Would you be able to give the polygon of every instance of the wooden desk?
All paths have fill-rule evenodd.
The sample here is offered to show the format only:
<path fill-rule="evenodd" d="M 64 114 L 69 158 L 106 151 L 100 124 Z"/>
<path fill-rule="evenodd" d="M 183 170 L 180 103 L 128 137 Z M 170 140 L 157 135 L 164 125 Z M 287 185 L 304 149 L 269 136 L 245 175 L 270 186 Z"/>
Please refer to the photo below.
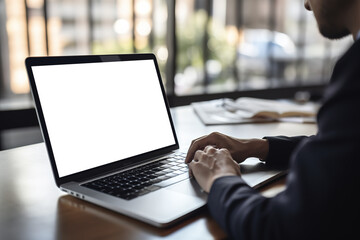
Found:
<path fill-rule="evenodd" d="M 63 193 L 55 185 L 44 144 L 36 144 L 28 146 L 0 152 L 0 239 L 125 239 L 221 239 L 226 238 L 226 234 L 221 230 L 205 208 L 201 209 L 188 219 L 173 227 L 165 229 L 159 229 L 138 221 L 77 199 Z M 207 134 L 213 131 L 217 131 L 243 138 L 254 138 L 266 135 L 310 135 L 316 133 L 316 126 L 311 124 L 278 123 L 217 126 L 206 127 L 197 118 L 190 107 L 180 107 L 172 110 L 174 120 L 177 130 L 180 143 L 186 148 L 193 138 Z M 282 190 L 285 179 L 282 179 L 260 190 L 266 195 L 271 196 Z"/>

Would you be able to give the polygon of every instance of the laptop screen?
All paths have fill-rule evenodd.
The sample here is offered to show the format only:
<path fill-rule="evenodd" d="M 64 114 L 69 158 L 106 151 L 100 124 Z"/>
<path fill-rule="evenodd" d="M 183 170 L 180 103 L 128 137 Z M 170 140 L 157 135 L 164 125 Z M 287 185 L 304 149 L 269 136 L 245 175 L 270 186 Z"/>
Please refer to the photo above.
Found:
<path fill-rule="evenodd" d="M 144 60 L 120 61 L 33 66 L 32 70 L 53 153 L 59 176 L 59 178 L 131 157 L 173 145 L 176 141 L 169 118 L 160 83 L 155 66 L 154 60 Z"/>

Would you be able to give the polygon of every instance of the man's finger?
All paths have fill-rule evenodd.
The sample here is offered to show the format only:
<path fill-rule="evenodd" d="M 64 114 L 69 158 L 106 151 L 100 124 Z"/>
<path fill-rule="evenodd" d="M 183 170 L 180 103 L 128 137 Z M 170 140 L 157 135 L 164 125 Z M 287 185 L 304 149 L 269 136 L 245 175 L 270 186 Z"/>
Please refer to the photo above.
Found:
<path fill-rule="evenodd" d="M 185 159 L 185 163 L 188 163 L 192 161 L 194 157 L 196 151 L 199 150 L 203 150 L 203 148 L 207 145 L 205 144 L 204 144 L 206 136 L 202 137 L 201 137 L 193 141 L 188 151 L 187 155 Z"/>
<path fill-rule="evenodd" d="M 214 154 L 217 150 L 217 148 L 213 145 L 209 145 L 205 147 L 204 151 L 205 153 Z"/>
<path fill-rule="evenodd" d="M 194 171 L 194 169 L 196 169 L 199 163 L 199 161 L 194 161 L 196 160 L 192 161 L 188 164 L 189 171 L 189 175 L 195 178 Z"/>
<path fill-rule="evenodd" d="M 194 155 L 194 157 L 193 161 L 197 162 L 201 160 L 202 159 L 204 154 L 205 154 L 204 151 L 200 150 L 197 150 Z"/>
<path fill-rule="evenodd" d="M 190 177 L 194 177 L 192 170 L 192 164 L 190 163 L 192 163 L 191 161 L 188 165 L 188 168 L 189 172 L 188 170 L 189 176 Z"/>
<path fill-rule="evenodd" d="M 199 143 L 197 141 L 193 141 L 188 151 L 187 155 L 185 159 L 185 163 L 189 163 L 193 160 L 195 152 L 198 150 L 199 150 Z"/>
<path fill-rule="evenodd" d="M 210 135 L 205 135 L 207 136 L 200 137 L 192 141 L 191 145 L 189 148 L 187 155 L 185 159 L 185 163 L 188 163 L 192 161 L 194 157 L 195 152 L 198 150 L 203 150 L 206 146 L 211 145 L 215 146 L 214 145 L 214 143 L 210 143 L 213 141 L 210 141 L 209 136 Z"/>

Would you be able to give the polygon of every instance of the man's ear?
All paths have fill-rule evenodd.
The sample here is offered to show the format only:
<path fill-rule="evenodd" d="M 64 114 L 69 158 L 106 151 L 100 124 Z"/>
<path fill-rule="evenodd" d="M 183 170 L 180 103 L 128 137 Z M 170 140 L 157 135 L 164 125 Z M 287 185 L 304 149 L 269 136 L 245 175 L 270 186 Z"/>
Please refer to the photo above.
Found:
<path fill-rule="evenodd" d="M 305 8 L 309 11 L 313 10 L 311 8 L 311 4 L 310 6 L 309 0 L 305 0 L 304 3 Z"/>

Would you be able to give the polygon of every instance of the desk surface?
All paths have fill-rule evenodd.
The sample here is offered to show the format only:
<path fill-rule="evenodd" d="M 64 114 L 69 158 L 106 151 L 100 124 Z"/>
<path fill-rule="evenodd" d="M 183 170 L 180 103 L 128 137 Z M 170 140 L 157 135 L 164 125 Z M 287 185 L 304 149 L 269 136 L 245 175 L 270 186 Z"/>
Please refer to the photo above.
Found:
<path fill-rule="evenodd" d="M 72 197 L 63 193 L 55 186 L 45 147 L 42 143 L 0 152 L 0 239 L 131 239 L 221 239 L 226 238 L 226 234 L 221 230 L 205 208 L 200 210 L 191 217 L 173 227 L 165 229 L 159 229 L 138 221 Z M 230 125 L 212 126 L 204 126 L 195 115 L 190 107 L 180 107 L 172 110 L 180 145 L 186 149 L 192 139 L 216 131 L 242 138 L 257 138 L 274 135 L 310 135 L 316 133 L 316 126 L 312 124 L 279 123 Z M 282 179 L 260 190 L 263 194 L 271 196 L 282 190 L 285 179 Z"/>

